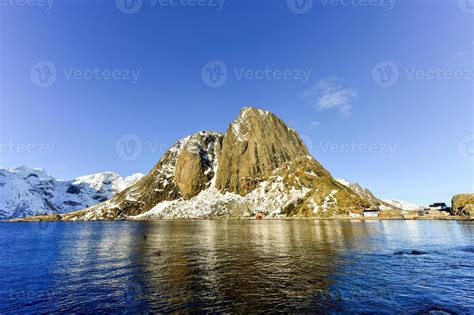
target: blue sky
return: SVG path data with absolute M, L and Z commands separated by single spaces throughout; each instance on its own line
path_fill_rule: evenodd
M 21 165 L 46 168 L 53 176 L 65 179 L 108 170 L 125 175 L 150 170 L 165 150 L 179 138 L 200 130 L 225 131 L 242 106 L 255 106 L 274 112 L 300 133 L 314 156 L 335 176 L 361 183 L 382 198 L 397 198 L 422 203 L 449 201 L 453 194 L 473 191 L 473 37 L 474 6 L 468 1 L 425 1 L 409 0 L 367 2 L 363 0 L 314 0 L 295 4 L 293 0 L 211 0 L 144 0 L 124 6 L 123 1 L 43 1 L 27 5 L 19 0 L 1 0 L 0 4 L 1 24 L 1 113 L 0 166 L 11 168 Z

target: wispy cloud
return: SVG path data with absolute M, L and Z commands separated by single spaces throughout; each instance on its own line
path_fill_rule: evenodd
M 355 89 L 343 87 L 335 77 L 328 77 L 322 79 L 312 86 L 304 91 L 303 97 L 306 102 L 317 110 L 322 111 L 335 109 L 345 116 L 349 116 L 352 111 L 352 101 L 358 97 L 358 93 Z

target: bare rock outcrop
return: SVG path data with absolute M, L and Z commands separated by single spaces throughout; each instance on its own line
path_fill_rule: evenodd
M 466 194 L 461 194 L 455 195 L 452 199 L 452 211 L 454 215 L 460 215 L 474 217 L 474 193 L 464 193 Z
M 218 133 L 209 133 L 204 132 L 193 135 L 190 139 L 184 146 L 177 159 L 175 169 L 175 182 L 183 196 L 186 199 L 193 197 L 203 190 L 209 187 L 210 183 L 214 176 L 217 163 L 215 150 L 219 147 L 222 140 L 222 135 Z
M 291 129 L 280 119 L 270 112 L 254 108 L 243 108 L 236 120 L 230 124 L 223 141 L 222 150 L 219 156 L 219 168 L 217 174 L 217 188 L 223 192 L 227 191 L 244 195 L 255 189 L 261 180 L 271 175 L 274 170 L 285 165 L 289 162 L 309 156 L 309 152 L 295 130 Z

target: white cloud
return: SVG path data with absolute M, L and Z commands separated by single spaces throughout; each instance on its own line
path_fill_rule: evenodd
M 329 77 L 327 78 L 323 78 L 314 85 L 306 90 L 303 95 L 305 101 L 317 110 L 322 111 L 335 109 L 344 115 L 347 116 L 351 114 L 352 105 L 352 101 L 358 97 L 358 93 L 355 89 L 342 87 L 334 77 Z

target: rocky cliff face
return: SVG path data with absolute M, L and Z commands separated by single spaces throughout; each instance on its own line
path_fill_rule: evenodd
M 275 170 L 301 158 L 309 157 L 309 152 L 296 132 L 286 126 L 284 122 L 270 112 L 252 108 L 244 108 L 235 121 L 230 124 L 223 141 L 222 150 L 219 155 L 219 167 L 217 175 L 217 189 L 223 192 L 227 191 L 239 194 L 243 196 L 254 190 L 263 179 L 268 177 Z
M 474 194 L 470 193 L 465 193 L 467 194 L 461 194 L 455 195 L 452 199 L 452 211 L 454 215 L 462 215 L 467 216 L 474 217 Z
M 214 132 L 200 132 L 182 139 L 170 148 L 149 173 L 134 185 L 107 201 L 87 209 L 62 216 L 62 220 L 80 220 L 174 218 L 231 218 L 252 217 L 258 212 L 273 216 L 292 216 L 319 217 L 346 214 L 353 209 L 361 209 L 374 206 L 374 196 L 361 194 L 335 180 L 327 170 L 311 156 L 297 133 L 272 113 L 254 108 L 244 108 L 231 124 L 225 134 Z
M 218 133 L 208 133 L 204 132 L 193 135 L 184 146 L 177 158 L 175 168 L 175 182 L 184 198 L 188 199 L 195 196 L 205 189 L 209 187 L 211 181 L 215 175 L 215 168 L 217 164 L 217 151 L 221 146 L 223 136 Z

